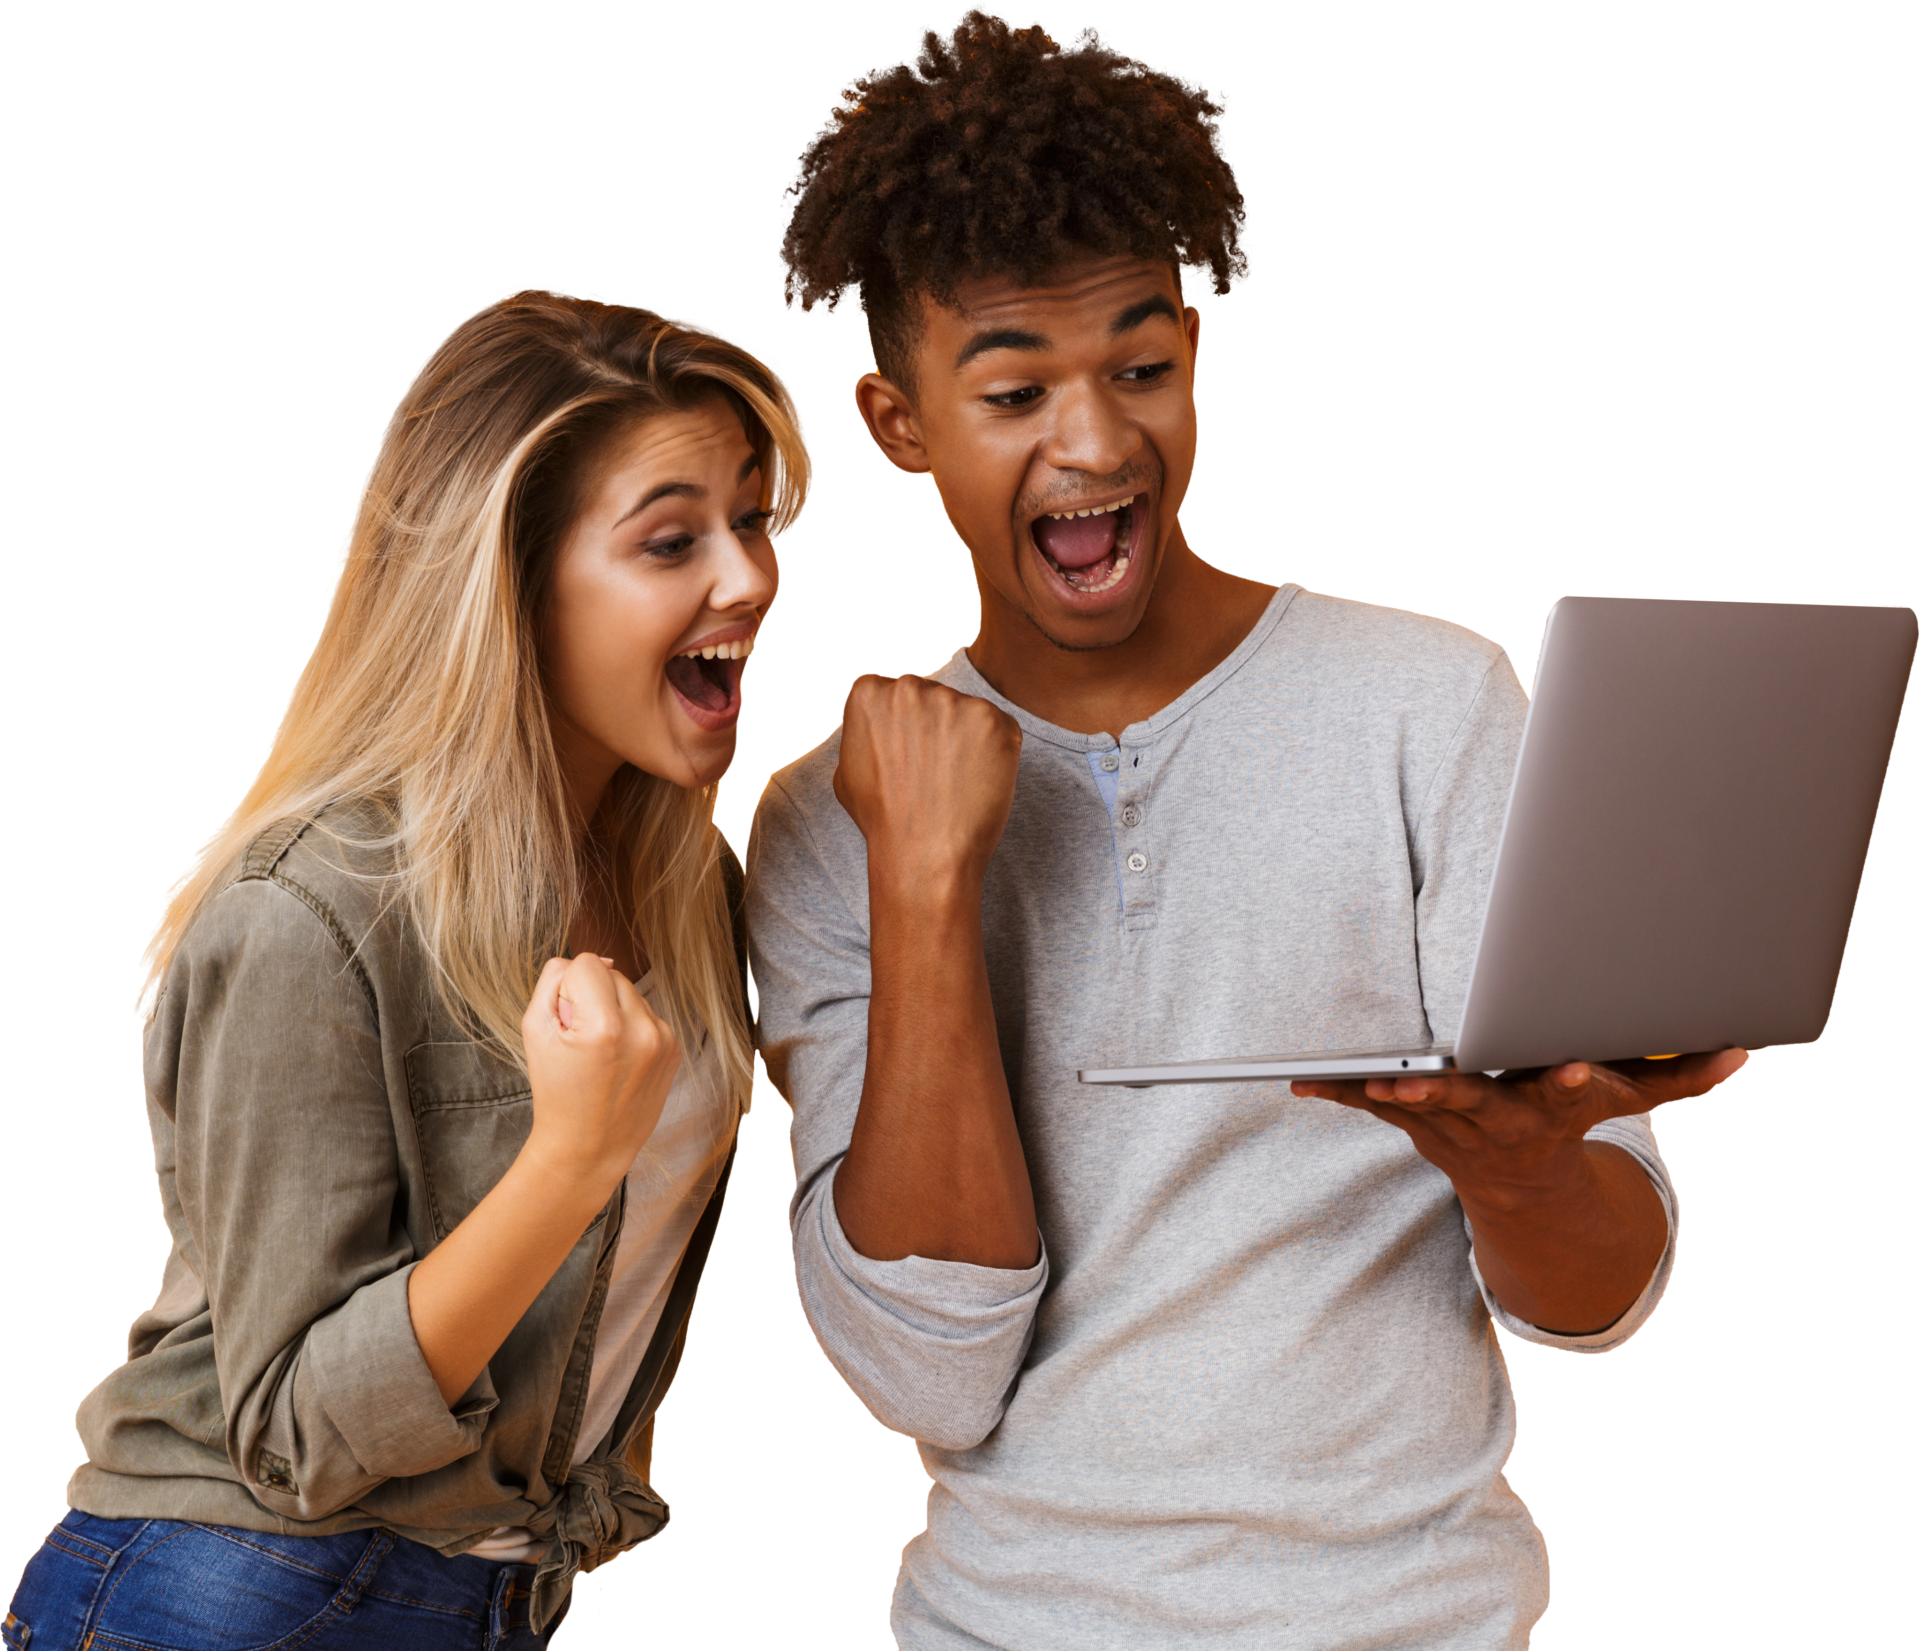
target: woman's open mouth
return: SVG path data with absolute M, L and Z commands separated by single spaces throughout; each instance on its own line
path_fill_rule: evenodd
M 714 732 L 731 725 L 738 717 L 741 704 L 741 678 L 745 660 L 753 649 L 754 637 L 748 636 L 731 641 L 692 649 L 666 662 L 665 677 L 680 699 L 684 710 L 698 726 Z
M 1147 496 L 1138 493 L 1100 506 L 1039 515 L 1031 524 L 1032 538 L 1043 559 L 1071 591 L 1088 596 L 1103 595 L 1120 587 L 1131 567 L 1134 549 L 1140 544 Z

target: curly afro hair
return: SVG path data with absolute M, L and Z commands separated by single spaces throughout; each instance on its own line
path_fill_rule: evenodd
M 797 205 L 784 237 L 787 301 L 834 306 L 848 285 L 859 285 L 880 371 L 910 391 L 921 294 L 951 304 L 961 282 L 990 274 L 1037 282 L 1073 252 L 1153 258 L 1206 266 L 1220 294 L 1247 267 L 1237 239 L 1245 208 L 1231 170 L 1216 148 L 1214 123 L 1222 109 L 1203 92 L 1106 49 L 1091 31 L 1066 52 L 1037 26 L 1020 30 L 975 9 L 945 42 L 929 30 L 916 64 L 870 73 L 847 91 L 829 126 L 802 156 Z

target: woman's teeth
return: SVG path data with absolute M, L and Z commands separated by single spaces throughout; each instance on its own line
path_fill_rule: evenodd
M 730 642 L 709 645 L 688 650 L 677 657 L 707 659 L 745 659 L 753 651 L 754 641 L 752 635 Z

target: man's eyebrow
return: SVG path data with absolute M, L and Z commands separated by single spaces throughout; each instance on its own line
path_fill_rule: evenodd
M 956 357 L 953 370 L 958 371 L 981 354 L 1002 349 L 1031 352 L 1043 351 L 1051 347 L 1048 339 L 1038 334 L 1014 328 L 1002 328 L 977 333 L 969 340 Z
M 1166 296 L 1157 294 L 1128 307 L 1110 325 L 1110 336 L 1116 338 L 1136 328 L 1155 315 L 1163 315 L 1179 325 L 1183 319 L 1181 313 Z
M 1002 328 L 976 333 L 959 352 L 953 366 L 957 372 L 975 358 L 990 351 L 1002 349 L 1030 352 L 1042 351 L 1051 347 L 1050 340 L 1041 335 L 1020 329 Z M 1116 318 L 1110 328 L 1110 336 L 1117 337 L 1137 327 L 1153 315 L 1163 315 L 1178 324 L 1182 321 L 1181 313 L 1167 297 L 1157 294 L 1131 306 Z
M 615 523 L 616 527 L 661 499 L 671 497 L 703 499 L 707 496 L 707 490 L 699 484 L 682 481 L 661 484 L 650 490 Z M 751 453 L 738 471 L 737 480 L 743 481 L 761 466 L 758 453 Z

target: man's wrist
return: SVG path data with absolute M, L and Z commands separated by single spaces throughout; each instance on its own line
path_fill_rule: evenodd
M 1600 1182 L 1582 1139 L 1576 1138 L 1555 1144 L 1550 1150 L 1533 1150 L 1472 1164 L 1451 1177 L 1458 1197 L 1471 1218 L 1519 1219 L 1546 1210 L 1559 1209 L 1601 1193 Z
M 955 914 L 977 919 L 984 881 L 983 871 L 958 854 L 920 851 L 889 852 L 870 849 L 868 862 L 869 904 L 912 915 L 917 919 L 936 920 Z
M 1671 1233 L 1660 1196 L 1641 1163 L 1617 1146 L 1582 1141 L 1579 1171 L 1557 1187 L 1529 1184 L 1523 1196 L 1507 1195 L 1486 1206 L 1463 1190 L 1460 1200 L 1469 1220 L 1482 1279 L 1499 1303 L 1518 1319 L 1557 1336 L 1594 1335 L 1615 1325 L 1645 1290 Z

